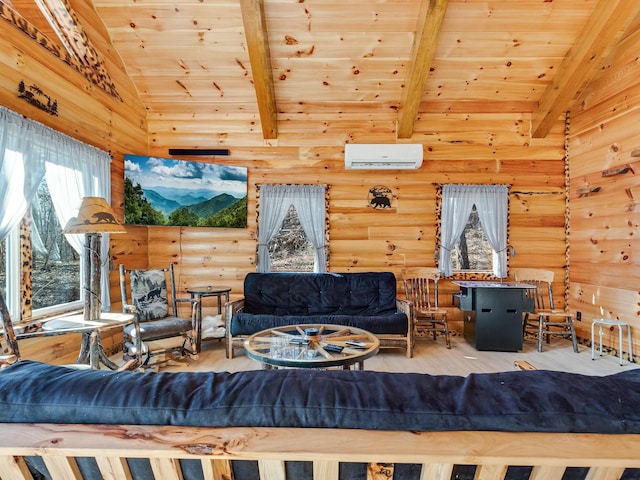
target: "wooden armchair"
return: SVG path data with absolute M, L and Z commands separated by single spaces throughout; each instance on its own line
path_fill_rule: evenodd
M 514 277 L 517 282 L 532 284 L 537 288 L 526 291 L 528 295 L 533 296 L 535 312 L 525 312 L 523 322 L 523 337 L 529 329 L 537 334 L 538 344 L 538 351 L 542 352 L 543 338 L 549 343 L 551 336 L 562 336 L 571 338 L 574 352 L 578 352 L 577 340 L 573 323 L 573 314 L 565 310 L 555 309 L 553 297 L 552 286 L 554 275 L 553 271 L 533 268 L 514 268 Z
M 434 341 L 439 332 L 444 334 L 446 347 L 451 349 L 450 334 L 447 321 L 447 310 L 438 307 L 438 283 L 442 273 L 435 267 L 415 267 L 403 269 L 401 273 L 407 302 L 411 302 L 414 328 L 416 336 L 425 336 L 432 333 Z

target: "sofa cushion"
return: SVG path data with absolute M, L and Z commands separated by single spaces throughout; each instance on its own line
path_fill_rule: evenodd
M 407 316 L 402 312 L 394 312 L 382 315 L 340 315 L 334 314 L 312 315 L 284 315 L 254 314 L 238 312 L 229 323 L 228 327 L 232 336 L 241 336 L 251 335 L 262 330 L 283 326 L 301 324 L 332 324 L 360 328 L 375 334 L 392 334 L 407 335 L 408 325 Z
M 176 336 L 181 333 L 185 334 L 189 334 L 193 328 L 191 320 L 178 317 L 168 316 L 168 317 L 150 322 L 141 322 L 140 327 L 141 341 L 154 340 Z M 127 337 L 135 338 L 137 333 L 135 324 L 124 326 L 124 332 Z
M 290 315 L 334 314 L 343 315 L 372 315 L 396 312 L 396 278 L 392 272 L 338 273 L 318 273 L 282 272 L 280 273 L 248 273 L 244 282 L 245 312 L 255 314 Z
M 602 377 L 538 370 L 452 376 L 364 371 L 298 369 L 244 371 L 235 373 L 195 372 L 119 372 L 99 370 L 81 370 L 29 361 L 21 361 L 0 371 L 0 423 L 56 423 L 208 426 L 303 427 L 422 431 L 470 430 L 548 432 L 621 433 L 640 433 L 640 368 Z

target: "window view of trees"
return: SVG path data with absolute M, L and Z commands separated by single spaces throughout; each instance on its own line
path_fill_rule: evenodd
M 272 271 L 287 271 L 312 272 L 314 265 L 314 255 L 313 246 L 306 236 L 300 224 L 296 210 L 292 204 L 283 222 L 280 231 L 269 243 L 269 251 Z
M 57 218 L 46 182 L 43 178 L 32 206 L 33 227 L 32 232 L 33 266 L 32 273 L 33 309 L 37 309 L 80 300 L 80 257 L 67 241 Z
M 80 300 L 80 258 L 67 241 L 57 218 L 46 181 L 43 179 L 31 207 L 32 229 L 31 237 L 32 243 L 32 266 L 31 279 L 33 310 L 64 304 Z M 6 281 L 7 255 L 20 255 L 19 251 L 14 252 L 7 249 L 8 243 L 5 241 L 0 244 L 0 282 L 2 286 L 2 293 L 6 296 Z
M 484 231 L 475 206 L 474 205 L 464 230 L 454 248 L 452 252 L 452 261 L 454 270 L 459 271 L 491 272 L 493 259 L 492 249 Z

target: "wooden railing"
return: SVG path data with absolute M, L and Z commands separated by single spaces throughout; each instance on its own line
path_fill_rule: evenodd
M 457 466 L 475 466 L 471 478 L 475 480 L 502 480 L 510 477 L 507 472 L 510 466 L 529 466 L 529 480 L 560 480 L 567 467 L 588 467 L 587 480 L 620 479 L 626 469 L 640 469 L 640 435 L 571 434 L 487 432 L 422 432 L 300 428 L 254 428 L 248 427 L 214 428 L 158 426 L 75 425 L 45 424 L 2 424 L 0 439 L 0 479 L 32 479 L 27 464 L 40 457 L 53 480 L 64 480 L 90 478 L 80 467 L 80 459 L 92 458 L 104 479 L 137 479 L 127 459 L 148 458 L 146 479 L 170 480 L 188 478 L 182 471 L 184 458 L 194 460 L 204 479 L 225 480 L 234 479 L 233 461 L 248 460 L 257 462 L 257 480 L 295 480 L 287 477 L 285 461 L 311 462 L 313 480 L 338 480 L 341 463 L 365 463 L 368 480 L 409 480 L 396 474 L 399 464 L 416 464 L 420 473 L 415 477 L 423 480 L 463 478 L 455 473 Z M 235 480 L 253 480 L 242 477 Z

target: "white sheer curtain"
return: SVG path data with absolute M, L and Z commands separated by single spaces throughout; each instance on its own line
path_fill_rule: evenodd
M 66 225 L 70 218 L 76 215 L 83 197 L 88 196 L 103 197 L 110 204 L 110 158 L 107 153 L 91 146 L 84 144 L 58 133 L 57 141 L 51 144 L 54 160 L 46 163 L 46 177 L 48 185 L 56 185 L 56 188 L 50 188 L 50 192 L 58 220 L 61 226 Z M 108 249 L 109 243 L 109 234 L 102 234 L 101 251 L 101 301 L 104 309 L 110 310 Z M 69 234 L 65 236 L 73 249 L 82 256 L 84 245 L 84 235 L 74 234 Z
M 41 144 L 39 140 L 44 131 L 45 127 L 30 121 L 10 110 L 0 107 L 0 240 L 1 242 L 23 217 L 29 206 L 45 173 L 45 150 L 40 148 Z
M 507 228 L 508 206 L 508 187 L 504 185 L 487 185 L 478 189 L 476 200 L 476 207 L 479 217 L 488 240 L 492 247 L 493 251 L 493 274 L 499 278 L 503 278 L 507 276 Z
M 258 231 L 257 272 L 270 272 L 270 261 L 268 247 L 269 243 L 277 233 L 285 217 L 291 203 L 287 197 L 287 193 L 281 186 L 273 185 L 262 185 L 260 188 L 260 211 L 258 221 Z
M 464 185 L 443 185 L 442 190 L 441 230 L 439 264 L 439 268 L 445 276 L 450 276 L 453 271 L 451 256 L 451 251 L 464 229 L 474 204 L 473 191 Z
M 325 207 L 325 187 L 320 185 L 293 185 L 291 193 L 293 197 L 293 204 L 297 212 L 302 227 L 307 237 L 314 248 L 314 272 L 326 272 L 325 237 L 325 220 L 326 216 Z
M 260 209 L 258 225 L 258 249 L 257 272 L 270 272 L 270 261 L 268 249 L 268 244 L 278 232 L 291 204 L 295 207 L 302 227 L 314 248 L 314 272 L 326 272 L 325 235 L 325 187 L 320 185 L 261 185 L 260 190 Z
M 2 240 L 24 215 L 45 173 L 54 206 L 60 225 L 64 226 L 70 217 L 76 214 L 83 196 L 102 196 L 110 203 L 110 158 L 108 154 L 4 108 L 0 107 L 0 240 Z M 103 266 L 102 281 L 102 298 L 104 306 L 110 306 L 108 283 L 108 239 L 103 236 L 102 249 Z M 79 235 L 67 235 L 68 242 L 81 255 L 85 238 Z
M 453 272 L 451 257 L 451 251 L 464 229 L 474 204 L 485 232 L 493 250 L 493 274 L 500 278 L 507 277 L 507 208 L 508 202 L 508 187 L 504 185 L 462 185 L 453 184 L 443 185 L 442 192 L 441 236 L 439 268 L 445 276 L 450 276 Z

